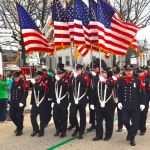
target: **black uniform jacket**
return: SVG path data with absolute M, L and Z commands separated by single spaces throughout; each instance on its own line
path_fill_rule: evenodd
M 76 86 L 75 85 L 75 78 L 73 77 L 71 78 L 69 92 L 70 98 L 69 96 L 69 101 L 73 104 L 75 104 L 75 100 L 74 97 L 76 92 L 77 94 L 79 90 L 79 98 L 82 97 L 79 101 L 79 104 L 83 104 L 87 103 L 87 90 L 89 79 L 89 77 L 85 74 L 81 74 L 81 76 L 77 76 L 76 81 Z M 78 89 L 79 87 L 79 83 L 80 85 L 80 89 Z M 75 86 L 76 88 L 76 89 L 75 91 Z
M 68 94 L 68 90 L 69 84 L 68 86 L 69 83 L 68 78 L 64 77 L 64 78 L 59 80 L 59 81 L 54 80 L 53 89 L 54 89 L 53 92 L 54 90 L 53 95 L 53 100 L 51 100 L 55 103 L 54 107 L 67 107 L 69 102 Z M 60 100 L 60 101 L 59 105 L 57 102 L 56 93 L 58 93 L 58 98 L 59 96 L 59 94 L 61 99 L 62 98 L 64 99 Z M 61 95 L 60 96 L 60 91 L 61 87 L 62 88 Z
M 123 105 L 123 109 L 138 109 L 140 108 L 140 104 L 146 105 L 145 104 L 146 100 L 145 97 L 145 93 L 144 89 L 141 84 L 142 84 L 139 78 L 133 77 L 129 83 L 127 84 L 126 80 L 124 79 L 126 78 L 122 78 L 120 81 L 119 86 L 119 103 L 122 103 Z
M 21 78 L 18 83 L 15 85 L 15 81 L 13 82 L 11 92 L 11 106 L 14 107 L 19 107 L 19 103 L 22 103 L 25 107 L 26 105 L 26 99 L 28 95 L 28 85 L 27 87 L 25 83 Z
M 107 110 L 111 108 L 114 108 L 115 107 L 112 93 L 112 90 L 115 85 L 115 84 L 111 78 L 110 78 L 106 80 L 106 83 L 102 83 L 102 97 L 104 97 L 105 84 L 106 86 L 107 84 L 106 97 L 106 101 L 110 96 L 110 98 L 107 103 L 106 103 L 104 108 L 101 107 L 99 100 L 98 92 L 98 90 L 101 97 L 101 83 L 98 79 L 93 89 L 92 102 L 93 105 L 95 105 L 96 109 L 103 110 L 101 111 L 106 110 Z M 98 87 L 98 82 L 99 84 L 99 90 Z
M 150 98 L 149 100 L 150 96 L 150 81 L 146 78 L 144 78 L 143 81 L 143 86 L 145 91 L 146 101 L 146 105 L 149 105 L 149 102 Z
M 31 105 L 33 105 L 33 107 L 37 107 L 36 102 L 37 99 L 39 102 L 43 99 L 43 101 L 39 104 L 39 108 L 44 108 L 48 107 L 48 100 L 46 94 L 46 85 L 42 82 L 44 81 L 39 81 L 41 82 L 37 82 L 33 85 L 32 90 L 31 101 Z M 35 94 L 34 92 L 35 89 Z M 39 96 L 39 100 L 38 98 Z M 44 100 L 43 98 L 44 96 Z

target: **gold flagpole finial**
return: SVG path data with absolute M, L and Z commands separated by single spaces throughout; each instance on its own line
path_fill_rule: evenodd
M 13 1 L 17 3 L 19 1 L 15 0 Z

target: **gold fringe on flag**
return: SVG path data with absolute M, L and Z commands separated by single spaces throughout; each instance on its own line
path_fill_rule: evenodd
M 75 55 L 75 59 L 77 59 L 80 55 L 80 54 L 76 48 Z

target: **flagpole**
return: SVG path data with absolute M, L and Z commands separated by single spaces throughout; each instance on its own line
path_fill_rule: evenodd
M 77 92 L 76 85 L 77 87 L 76 82 L 76 76 L 75 78 L 75 99 L 77 96 Z M 77 59 L 76 57 L 75 60 L 75 73 L 76 71 Z
M 99 47 L 99 53 L 100 65 L 100 75 L 102 75 L 102 70 L 101 57 L 101 51 Z M 103 98 L 102 87 L 102 81 L 101 83 L 101 102 Z
M 73 51 L 72 53 L 73 47 L 73 43 L 71 43 L 71 56 L 72 66 L 72 70 L 73 68 Z
M 55 59 L 56 71 L 55 72 L 57 76 L 57 52 L 56 47 L 54 51 L 55 53 Z
M 91 46 L 91 57 L 92 67 L 92 71 L 93 69 L 93 56 L 92 45 Z M 93 82 L 91 79 L 91 83 L 93 89 L 94 83 L 94 76 L 92 76 L 93 80 Z

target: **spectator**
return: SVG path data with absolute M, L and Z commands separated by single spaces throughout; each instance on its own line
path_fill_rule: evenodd
M 8 122 L 4 120 L 6 119 L 7 104 L 8 97 L 7 94 L 7 87 L 9 84 L 9 78 L 7 78 L 6 82 L 3 82 L 3 77 L 4 76 L 0 75 L 0 122 Z
M 90 64 L 88 64 L 86 68 L 86 72 L 87 70 L 89 73 L 90 69 Z
M 8 102 L 10 105 L 11 97 L 11 92 L 13 80 L 12 77 L 13 79 L 13 74 L 9 74 L 8 77 L 9 77 L 9 81 L 8 92 Z
M 13 75 L 11 74 L 8 75 L 9 79 L 9 84 L 8 89 L 8 93 L 11 93 L 12 84 L 13 80 L 12 77 L 13 79 Z

